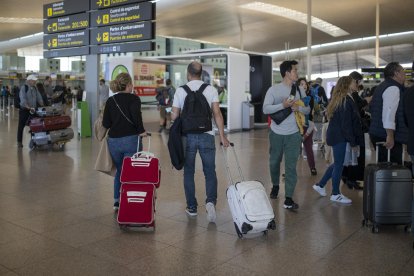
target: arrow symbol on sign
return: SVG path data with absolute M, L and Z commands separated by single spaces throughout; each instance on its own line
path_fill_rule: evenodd
M 96 21 L 99 25 L 101 22 L 100 16 L 98 16 L 98 19 Z
M 102 0 L 99 0 L 99 1 L 95 3 L 100 6 L 102 5 Z
M 51 45 L 51 44 L 50 40 L 49 39 L 47 46 L 48 44 L 49 49 Z
M 50 33 L 51 26 L 49 24 L 47 28 L 48 30 Z
M 99 43 L 101 40 L 101 38 L 100 33 L 98 33 L 97 40 Z

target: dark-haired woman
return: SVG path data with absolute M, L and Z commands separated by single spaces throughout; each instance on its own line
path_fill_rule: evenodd
M 315 127 L 313 121 L 313 116 L 314 100 L 312 96 L 310 95 L 310 91 L 309 86 L 305 78 L 299 78 L 297 82 L 299 88 L 306 93 L 306 96 L 310 97 L 309 108 L 310 106 L 310 112 L 307 116 L 307 124 L 304 128 L 303 141 L 303 145 L 306 155 L 308 164 L 312 175 L 317 175 L 317 171 L 315 167 L 315 162 L 314 155 L 312 147 L 313 143 L 313 135 Z

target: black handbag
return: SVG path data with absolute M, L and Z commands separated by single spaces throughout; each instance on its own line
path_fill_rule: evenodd
M 271 119 L 278 125 L 284 121 L 292 112 L 292 109 L 289 107 L 282 110 L 276 112 L 272 114 L 270 114 Z
M 269 115 L 274 122 L 278 125 L 282 123 L 292 112 L 292 111 L 291 107 L 288 107 L 274 113 L 270 114 Z M 295 84 L 293 84 L 292 87 L 290 94 L 291 96 L 295 97 L 297 88 Z

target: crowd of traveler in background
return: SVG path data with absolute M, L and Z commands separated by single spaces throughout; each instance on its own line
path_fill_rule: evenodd
M 317 176 L 313 147 L 315 135 L 322 130 L 322 145 L 328 165 L 322 177 L 311 187 L 321 196 L 327 196 L 326 187 L 330 179 L 332 183 L 331 201 L 350 205 L 352 200 L 342 193 L 340 187 L 341 179 L 349 189 L 363 189 L 358 182 L 363 180 L 365 163 L 365 134 L 369 134 L 373 149 L 378 142 L 384 145 L 379 147 L 379 162 L 387 161 L 387 150 L 391 151 L 391 162 L 403 164 L 403 145 L 407 145 L 407 152 L 414 161 L 414 86 L 405 88 L 406 75 L 400 64 L 391 61 L 384 69 L 384 81 L 372 89 L 373 93 L 362 93 L 363 76 L 355 71 L 348 76 L 339 78 L 328 99 L 320 77 L 312 83 L 303 78 L 298 78 L 298 63 L 293 60 L 281 62 L 280 71 L 283 81 L 272 86 L 267 90 L 263 104 L 263 113 L 271 117 L 269 133 L 269 170 L 272 184 L 270 198 L 277 199 L 279 195 L 281 177 L 285 178 L 284 208 L 294 210 L 299 208 L 299 204 L 293 200 L 297 179 L 297 162 L 303 146 L 303 153 L 307 160 L 311 176 Z M 114 210 L 119 206 L 120 173 L 123 157 L 131 156 L 142 148 L 142 137 L 147 135 L 142 120 L 141 103 L 140 98 L 133 93 L 133 81 L 129 74 L 121 73 L 110 84 L 110 88 L 115 94 L 109 98 L 109 88 L 101 78 L 99 89 L 99 109 L 102 116 L 102 126 L 109 130 L 107 142 L 111 156 L 116 168 L 114 183 Z M 199 91 L 205 98 L 211 111 L 211 123 L 217 127 L 221 142 L 226 148 L 230 144 L 225 135 L 223 117 L 219 105 L 221 100 L 216 86 L 203 84 L 202 77 L 202 65 L 196 61 L 188 64 L 187 73 L 188 83 L 176 90 L 168 78 L 165 87 L 158 88 L 156 98 L 160 116 L 160 132 L 164 129 L 168 130 L 171 124 L 181 116 L 188 93 Z M 207 217 L 210 222 L 214 222 L 216 218 L 215 207 L 217 200 L 217 178 L 215 170 L 215 146 L 214 131 L 211 127 L 208 131 L 197 133 L 186 133 L 185 138 L 184 190 L 186 199 L 186 213 L 191 216 L 197 216 L 198 201 L 195 197 L 195 162 L 197 151 L 201 157 L 205 179 Z M 23 130 L 36 108 L 41 106 L 67 102 L 70 89 L 60 79 L 52 87 L 52 80 L 47 76 L 43 82 L 38 81 L 38 77 L 32 74 L 28 76 L 24 86 L 11 88 L 4 86 L 2 90 L 2 97 L 13 95 L 19 99 L 19 121 L 17 135 L 18 147 L 22 147 Z M 284 174 L 281 174 L 281 165 L 284 158 Z M 317 128 L 317 123 L 323 123 L 322 129 Z M 332 147 L 332 156 L 328 151 Z
M 340 77 L 332 91 L 329 101 L 322 86 L 322 79 L 318 78 L 312 85 L 304 78 L 297 79 L 297 61 L 285 61 L 280 66 L 280 71 L 283 81 L 273 86 L 267 91 L 263 106 L 263 113 L 271 116 L 284 109 L 291 109 L 290 115 L 281 122 L 272 118 L 269 134 L 270 153 L 269 162 L 272 187 L 270 198 L 278 198 L 280 178 L 280 165 L 283 155 L 285 159 L 285 202 L 284 207 L 288 209 L 295 209 L 300 206 L 292 200 L 296 179 L 296 163 L 300 148 L 300 143 L 296 137 L 300 137 L 312 175 L 317 175 L 312 148 L 316 117 L 322 117 L 322 148 L 325 153 L 325 158 L 329 165 L 321 179 L 311 187 L 321 196 L 327 196 L 327 192 L 325 187 L 330 179 L 332 183 L 331 201 L 345 204 L 349 204 L 353 201 L 341 193 L 340 184 L 341 180 L 351 189 L 363 189 L 358 182 L 364 179 L 365 157 L 365 133 L 369 133 L 369 141 L 374 149 L 381 142 L 384 146 L 378 146 L 379 156 L 379 162 L 387 162 L 387 150 L 391 151 L 391 162 L 408 166 L 414 172 L 414 167 L 411 162 L 403 162 L 403 145 L 407 145 L 407 152 L 414 161 L 414 118 L 413 114 L 414 98 L 414 86 L 405 87 L 406 75 L 401 65 L 396 62 L 389 63 L 384 69 L 384 81 L 371 89 L 371 93 L 364 92 L 362 84 L 363 76 L 355 71 L 348 76 Z M 303 103 L 310 108 L 309 113 L 304 113 L 306 119 L 304 125 L 295 113 L 304 112 Z M 291 99 L 291 90 L 305 91 L 304 95 L 311 99 L 306 99 L 302 94 Z M 332 147 L 332 157 L 329 151 Z

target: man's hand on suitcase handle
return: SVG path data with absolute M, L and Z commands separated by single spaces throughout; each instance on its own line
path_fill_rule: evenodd
M 228 141 L 229 143 L 227 147 L 229 146 L 234 147 L 234 143 L 232 143 Z M 221 144 L 219 145 L 224 146 L 222 142 L 219 143 Z
M 144 137 L 151 136 L 151 133 L 145 132 L 142 133 L 138 135 L 141 137 Z

